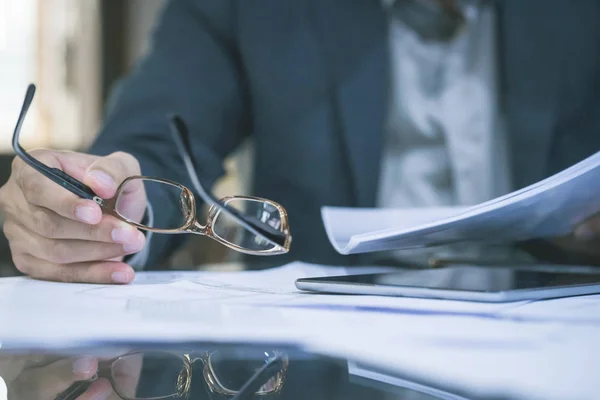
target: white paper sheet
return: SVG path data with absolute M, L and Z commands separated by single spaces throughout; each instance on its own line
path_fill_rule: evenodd
M 600 211 L 598 200 L 600 196 L 600 151 L 592 156 L 553 176 L 523 189 L 472 207 L 453 207 L 416 209 L 355 209 L 331 207 L 322 207 L 322 217 L 329 240 L 339 253 L 344 254 L 415 248 L 459 242 L 476 241 L 487 241 L 493 243 L 509 242 L 537 237 L 559 236 L 570 233 L 574 226 L 586 218 Z
M 264 271 L 224 272 L 139 273 L 133 284 L 125 286 L 109 285 L 68 284 L 38 281 L 26 278 L 0 279 L 0 341 L 47 343 L 98 340 L 169 340 L 200 339 L 225 340 L 237 338 L 274 340 L 283 341 L 316 334 L 315 325 L 305 326 L 295 316 L 323 312 L 339 315 L 341 319 L 357 313 L 390 314 L 393 318 L 430 316 L 439 317 L 489 317 L 494 313 L 523 303 L 506 305 L 420 299 L 367 296 L 321 295 L 303 292 L 295 288 L 294 281 L 300 277 L 338 275 L 348 273 L 364 273 L 366 269 L 347 269 L 340 267 L 326 267 L 301 263 L 293 263 L 282 267 Z M 338 329 L 330 320 L 325 320 L 320 329 Z M 386 270 L 385 268 L 368 268 L 370 272 Z
M 7 400 L 7 388 L 5 383 L 3 379 L 0 376 L 0 400 Z
M 509 398 L 535 400 L 597 399 L 600 388 L 598 369 L 600 362 L 600 345 L 597 339 L 600 330 L 596 327 L 580 328 L 564 325 L 547 336 L 540 335 L 536 341 L 534 332 L 530 332 L 529 339 L 520 341 L 514 340 L 485 340 L 487 332 L 479 334 L 479 340 L 472 335 L 463 340 L 447 341 L 431 338 L 424 340 L 409 340 L 384 334 L 366 339 L 359 338 L 352 343 L 346 340 L 331 341 L 325 338 L 310 349 L 322 353 L 347 357 L 366 366 L 376 369 L 383 369 L 391 375 L 426 384 L 453 393 L 467 393 L 466 398 Z M 499 323 L 496 328 L 508 333 L 516 329 L 526 329 L 518 324 Z M 478 329 L 478 324 L 469 325 L 467 329 Z
M 562 321 L 565 323 L 574 323 L 584 325 L 600 325 L 600 295 L 589 295 L 587 296 L 579 296 L 532 302 L 527 304 L 519 305 L 513 308 L 504 310 L 503 315 L 509 316 L 517 318 L 543 320 Z

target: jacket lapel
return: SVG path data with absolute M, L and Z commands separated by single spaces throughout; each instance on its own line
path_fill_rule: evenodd
M 589 44 L 594 42 L 590 38 L 597 23 L 598 7 L 597 2 L 577 2 L 558 0 L 501 0 L 499 4 L 499 57 L 507 125 L 510 155 L 512 159 L 513 181 L 518 188 L 531 184 L 545 177 L 554 169 L 551 153 L 553 141 L 562 122 L 582 98 L 589 82 L 584 82 L 591 76 L 585 70 L 589 57 L 597 50 L 589 48 Z M 566 153 L 570 149 L 559 149 Z
M 585 10 L 575 13 L 570 3 L 557 0 L 503 0 L 498 2 L 499 31 L 498 40 L 499 69 L 501 76 L 501 85 L 514 184 L 518 188 L 535 182 L 546 176 L 549 169 L 549 156 L 554 132 L 566 105 L 560 100 L 567 69 L 571 78 L 578 73 L 571 70 L 576 63 L 585 64 L 585 59 L 572 57 L 585 52 L 573 52 L 573 47 L 586 41 L 584 28 L 578 29 L 578 24 L 568 20 L 586 15 Z M 334 126 L 339 128 L 340 144 L 347 157 L 347 166 L 354 198 L 353 205 L 363 207 L 374 206 L 376 198 L 382 149 L 384 124 L 388 109 L 390 78 L 387 16 L 380 1 L 374 0 L 312 0 L 314 21 L 323 56 L 323 67 L 330 84 L 330 106 L 333 112 Z
M 384 120 L 387 114 L 389 77 L 387 19 L 380 1 L 376 0 L 313 0 L 313 16 L 323 55 L 324 70 L 328 79 L 334 127 L 339 135 L 343 153 L 347 154 L 347 165 L 352 191 L 354 195 L 353 206 L 367 207 L 375 204 L 378 183 L 383 134 Z

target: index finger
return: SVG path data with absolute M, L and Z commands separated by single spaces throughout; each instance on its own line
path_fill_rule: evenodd
M 28 203 L 32 205 L 50 210 L 59 215 L 68 219 L 82 222 L 94 225 L 100 222 L 102 217 L 102 211 L 99 205 L 91 200 L 80 198 L 61 187 L 56 183 L 29 167 L 30 171 L 23 171 L 20 184 L 24 199 Z
M 104 157 L 99 158 L 88 167 L 84 177 L 82 178 L 83 182 L 89 186 L 100 196 L 104 198 L 111 198 L 115 195 L 119 185 L 128 177 L 141 174 L 139 163 L 132 155 L 122 152 L 116 152 Z
M 37 206 L 49 209 L 66 218 L 96 225 L 101 220 L 102 212 L 99 206 L 91 200 L 83 199 L 63 188 L 57 183 L 21 161 L 22 165 L 17 169 L 16 180 L 27 202 Z M 76 179 L 82 176 L 84 171 L 81 167 L 81 162 L 93 162 L 93 157 L 81 154 L 64 154 L 56 155 L 49 152 L 36 155 L 37 159 L 49 167 L 64 170 Z M 73 157 L 78 157 L 78 162 L 70 162 Z M 59 161 L 58 156 L 65 159 Z

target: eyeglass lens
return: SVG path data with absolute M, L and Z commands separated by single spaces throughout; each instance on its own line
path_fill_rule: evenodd
M 183 358 L 171 353 L 161 352 L 145 352 L 122 356 L 112 364 L 111 373 L 116 392 L 123 398 L 132 399 L 143 399 L 166 398 L 181 393 L 180 389 L 188 377 L 188 372 Z M 155 382 L 160 383 L 153 385 L 142 384 L 138 389 L 138 382 Z
M 158 219 L 163 222 L 156 222 L 152 228 L 168 230 L 179 229 L 185 226 L 192 211 L 192 200 L 189 196 L 188 192 L 184 191 L 181 187 L 165 182 L 139 178 L 134 178 L 122 185 L 117 196 L 115 204 L 115 211 L 122 217 L 131 221 L 140 222 L 145 211 L 145 204 L 141 207 L 140 200 L 140 194 L 143 189 L 146 194 L 151 193 L 162 200 L 163 204 L 168 203 L 172 204 L 171 208 L 177 211 L 173 217 L 168 219 Z
M 216 377 L 223 387 L 231 391 L 239 391 L 249 379 L 270 360 L 275 356 L 272 352 L 253 352 L 249 355 L 247 351 L 242 357 L 230 354 L 227 352 L 219 351 L 211 354 L 209 358 L 209 362 Z M 277 373 L 269 379 L 258 391 L 258 393 L 267 393 L 276 389 L 281 378 Z
M 218 211 L 212 221 L 212 230 L 215 235 L 228 242 L 248 250 L 257 251 L 268 251 L 276 247 L 271 243 L 246 229 L 235 220 L 227 214 Z M 278 208 L 269 202 L 254 199 L 242 198 L 232 198 L 225 201 L 225 204 L 237 210 L 244 215 L 248 216 L 252 216 L 278 230 L 282 230 L 282 216 Z

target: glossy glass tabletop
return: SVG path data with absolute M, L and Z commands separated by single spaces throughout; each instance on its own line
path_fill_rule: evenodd
M 8 390 L 8 399 L 30 400 L 37 399 L 217 399 L 374 399 L 461 399 L 466 397 L 402 377 L 396 376 L 342 359 L 324 357 L 291 347 L 262 344 L 219 345 L 215 344 L 155 345 L 138 345 L 81 347 L 67 350 L 56 349 L 51 351 L 16 349 L 0 351 L 0 373 Z

